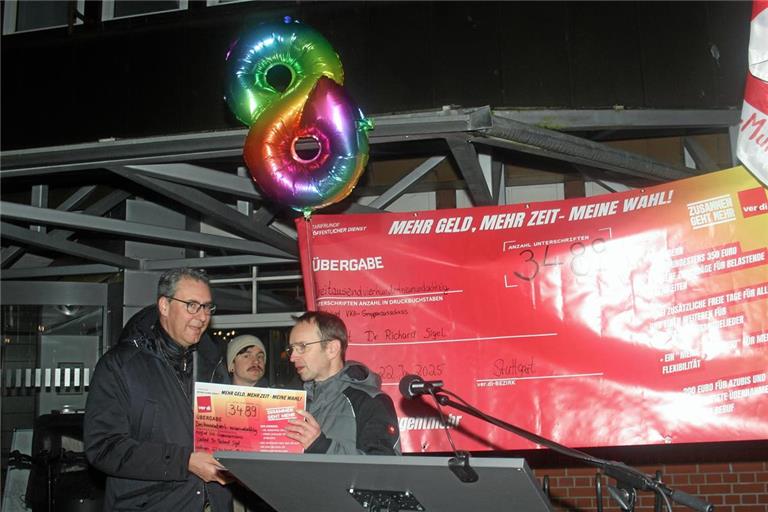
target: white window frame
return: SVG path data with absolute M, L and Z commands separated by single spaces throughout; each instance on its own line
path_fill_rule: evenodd
M 16 29 L 18 8 L 18 3 L 23 0 L 5 0 L 4 5 L 2 34 L 6 35 L 35 32 L 44 30 L 67 27 L 67 24 L 55 25 L 31 29 L 19 30 Z M 76 8 L 79 13 L 84 13 L 85 4 L 85 0 L 77 0 Z M 76 17 L 74 25 L 82 25 L 84 21 Z
M 175 9 L 170 9 L 159 11 L 154 11 L 146 13 L 137 14 L 125 16 L 115 16 L 114 14 L 115 0 L 103 0 L 102 7 L 102 21 L 107 21 L 132 18 L 142 16 L 148 16 L 165 13 L 188 10 L 188 0 L 179 0 L 179 7 Z

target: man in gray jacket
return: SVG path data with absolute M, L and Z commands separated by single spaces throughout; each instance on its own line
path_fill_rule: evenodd
M 398 422 L 392 400 L 381 391 L 380 377 L 361 363 L 345 360 L 345 354 L 348 343 L 347 329 L 342 320 L 333 314 L 317 311 L 308 311 L 298 318 L 290 334 L 288 351 L 307 392 L 307 411 L 297 411 L 304 418 L 291 421 L 286 428 L 288 437 L 301 443 L 307 453 L 396 455 L 400 453 Z

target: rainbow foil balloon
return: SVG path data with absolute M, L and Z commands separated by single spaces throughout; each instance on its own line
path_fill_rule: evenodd
M 286 20 L 286 24 L 262 26 L 235 42 L 227 56 L 228 77 L 226 101 L 237 118 L 250 127 L 244 148 L 244 158 L 253 178 L 265 195 L 274 201 L 309 215 L 313 210 L 338 202 L 350 194 L 364 169 L 368 158 L 368 132 L 372 127 L 343 87 L 343 69 L 338 56 L 326 39 L 313 29 L 299 23 Z M 278 67 L 291 79 L 281 91 L 268 80 L 268 75 Z M 297 150 L 297 145 L 308 143 L 313 148 L 309 153 Z

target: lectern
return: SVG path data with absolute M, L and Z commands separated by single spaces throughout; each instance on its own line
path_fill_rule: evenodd
M 400 511 L 437 512 L 474 512 L 487 511 L 550 512 L 552 507 L 533 476 L 524 459 L 474 458 L 471 463 L 479 478 L 473 483 L 462 482 L 450 471 L 448 457 L 414 456 L 355 456 L 242 452 L 216 452 L 214 456 L 243 483 L 279 512 L 395 512 Z

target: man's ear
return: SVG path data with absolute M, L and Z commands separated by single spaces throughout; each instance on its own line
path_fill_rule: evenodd
M 157 302 L 157 306 L 159 314 L 164 317 L 168 317 L 168 310 L 170 306 L 170 300 L 165 297 L 159 297 Z
M 339 339 L 334 339 L 329 341 L 326 348 L 330 357 L 334 358 L 340 355 L 341 349 L 341 343 Z

